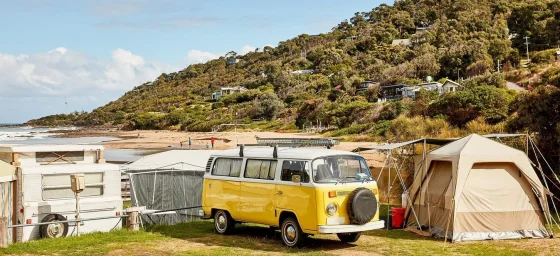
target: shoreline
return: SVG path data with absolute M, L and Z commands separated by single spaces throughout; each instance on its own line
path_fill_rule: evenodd
M 256 143 L 256 137 L 267 138 L 318 138 L 323 137 L 319 134 L 311 133 L 289 133 L 267 132 L 190 132 L 159 130 L 144 130 L 124 131 L 113 128 L 102 129 L 96 128 L 81 128 L 74 130 L 52 130 L 51 133 L 57 133 L 56 138 L 108 137 L 118 138 L 119 140 L 104 141 L 100 143 L 107 149 L 142 149 L 165 150 L 172 150 L 181 149 L 181 142 L 183 142 L 183 149 L 188 149 L 188 141 L 190 136 L 192 143 L 191 149 L 196 150 L 212 149 L 210 143 L 212 137 L 216 139 L 214 149 L 221 150 L 237 148 L 237 144 L 252 144 Z M 350 151 L 358 147 L 369 146 L 376 144 L 375 142 L 342 142 L 332 148 L 336 150 Z M 382 165 L 385 158 L 382 154 L 374 153 L 368 153 L 363 155 L 369 163 L 374 166 Z

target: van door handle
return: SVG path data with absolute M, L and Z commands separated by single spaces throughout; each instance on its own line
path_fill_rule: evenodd
M 277 191 L 276 193 L 277 195 L 281 195 L 284 193 L 281 191 Z

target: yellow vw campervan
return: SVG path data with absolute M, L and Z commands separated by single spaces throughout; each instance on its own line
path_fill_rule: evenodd
M 238 222 L 256 223 L 280 228 L 283 242 L 290 247 L 298 245 L 308 234 L 337 234 L 342 242 L 354 242 L 358 240 L 362 231 L 383 228 L 384 222 L 379 219 L 378 190 L 376 181 L 372 178 L 364 157 L 353 153 L 327 149 L 260 147 L 241 149 L 228 150 L 213 154 L 207 164 L 203 187 L 202 204 L 205 217 L 214 219 L 216 232 L 220 234 L 229 233 Z

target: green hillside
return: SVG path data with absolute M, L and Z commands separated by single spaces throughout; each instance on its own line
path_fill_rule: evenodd
M 546 84 L 560 86 L 559 67 L 553 65 L 556 45 L 560 44 L 560 2 L 541 0 L 400 0 L 392 6 L 382 5 L 365 12 L 361 12 L 333 27 L 331 32 L 318 35 L 302 35 L 279 43 L 277 47 L 267 47 L 241 56 L 232 51 L 223 57 L 201 64 L 195 64 L 175 73 L 163 74 L 152 82 L 140 85 L 118 99 L 89 113 L 49 116 L 28 122 L 33 125 L 73 125 L 88 126 L 109 125 L 132 129 L 169 129 L 195 131 L 210 131 L 225 123 L 246 123 L 252 129 L 275 129 L 294 130 L 319 123 L 338 128 L 330 135 L 362 134 L 366 136 L 383 136 L 396 139 L 427 135 L 433 136 L 456 135 L 472 131 L 484 132 L 529 130 L 543 132 L 534 119 L 535 109 L 523 107 L 519 104 L 532 104 L 547 95 L 558 95 L 558 88 L 544 88 Z M 415 102 L 409 99 L 378 103 L 379 87 L 375 86 L 363 91 L 356 90 L 362 81 L 375 81 L 383 85 L 400 84 L 415 85 L 424 81 L 430 76 L 437 80 L 464 78 L 463 87 L 457 92 L 440 95 L 429 92 L 420 91 Z M 515 81 L 525 81 L 531 78 L 532 87 L 538 87 L 535 92 L 519 95 L 506 89 L 506 78 Z M 244 86 L 248 91 L 225 96 L 215 103 L 210 96 L 222 87 Z M 524 36 L 530 36 L 532 61 L 528 68 L 518 69 L 526 57 Z M 545 125 L 556 141 L 559 129 L 557 121 Z M 395 39 L 409 39 L 410 45 L 391 45 Z M 291 74 L 297 70 L 313 70 L 313 74 Z M 555 116 L 548 107 L 541 116 Z M 498 59 L 501 64 L 502 73 L 497 73 Z

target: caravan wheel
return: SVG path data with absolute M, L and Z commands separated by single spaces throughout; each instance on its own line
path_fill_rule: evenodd
M 67 222 L 62 222 L 64 223 L 55 223 L 43 225 L 40 226 L 40 231 L 42 239 L 43 238 L 55 238 L 64 237 L 66 236 L 68 232 L 69 226 Z M 59 214 L 50 214 L 43 218 L 41 222 L 51 222 L 66 221 L 65 217 Z

